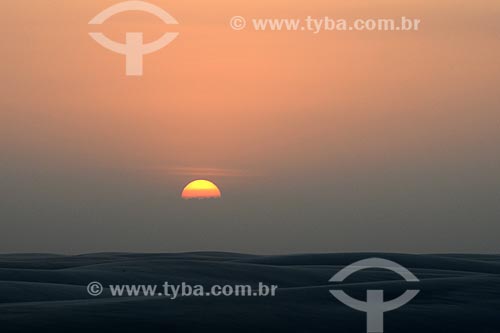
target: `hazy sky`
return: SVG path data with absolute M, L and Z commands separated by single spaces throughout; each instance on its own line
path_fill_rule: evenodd
M 195 250 L 217 250 L 262 253 L 337 251 L 500 252 L 500 205 L 500 3 L 489 0 L 402 1 L 262 0 L 251 1 L 150 0 L 170 12 L 180 23 L 179 27 L 167 26 L 150 14 L 135 12 L 119 14 L 97 28 L 112 39 L 123 42 L 126 31 L 143 31 L 148 42 L 157 39 L 167 30 L 181 32 L 173 44 L 144 58 L 144 77 L 124 76 L 125 57 L 104 49 L 87 35 L 97 29 L 86 24 L 98 13 L 119 0 L 20 0 L 1 2 L 2 53 L 0 91 L 0 252 L 190 251 Z M 231 30 L 227 22 L 235 14 L 247 17 L 304 18 L 308 16 L 343 18 L 413 17 L 422 19 L 420 32 L 263 32 Z M 180 196 L 183 186 L 200 177 L 220 185 L 222 200 L 184 201 Z

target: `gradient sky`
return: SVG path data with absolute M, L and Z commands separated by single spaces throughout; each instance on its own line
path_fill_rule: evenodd
M 0 92 L 0 252 L 194 251 L 217 250 L 262 253 L 352 251 L 469 252 L 500 252 L 500 201 L 500 3 L 489 0 L 401 1 L 258 0 L 254 1 L 150 0 L 172 14 L 180 23 L 179 27 L 166 26 L 152 15 L 137 12 L 119 14 L 98 28 L 112 39 L 123 42 L 126 31 L 143 31 L 148 42 L 157 39 L 168 29 L 180 32 L 180 37 L 164 49 L 145 57 L 143 78 L 124 76 L 124 57 L 104 49 L 87 35 L 97 29 L 86 24 L 100 11 L 120 1 L 87 0 L 19 0 L 0 3 L 3 37 Z M 337 18 L 417 17 L 423 21 L 419 32 L 263 32 L 231 30 L 227 22 L 234 16 L 296 18 L 331 16 Z M 207 178 L 219 185 L 224 198 L 214 201 L 183 201 L 180 196 L 184 185 L 196 178 Z

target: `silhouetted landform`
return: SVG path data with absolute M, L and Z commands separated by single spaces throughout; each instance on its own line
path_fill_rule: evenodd
M 0 255 L 0 332 L 229 332 L 233 333 L 250 332 L 337 332 L 341 333 L 366 332 L 366 314 L 349 308 L 338 301 L 329 293 L 330 289 L 342 289 L 352 296 L 364 301 L 367 289 L 384 289 L 386 299 L 397 297 L 407 289 L 421 289 L 420 295 L 403 307 L 385 314 L 385 333 L 422 333 L 439 332 L 500 333 L 500 255 L 418 255 L 375 253 L 313 254 L 265 256 L 230 253 L 203 252 L 205 253 L 149 254 L 111 253 L 68 256 L 36 254 Z M 156 284 L 160 286 L 166 281 L 172 284 L 188 283 L 205 285 L 246 284 L 257 286 L 259 282 L 280 285 L 276 297 L 184 297 L 173 300 L 165 297 L 112 297 L 107 288 L 100 297 L 92 297 L 87 292 L 87 283 L 98 280 L 105 286 L 111 284 Z M 358 260 L 377 257 L 394 261 L 408 268 L 421 280 L 417 283 L 407 283 L 396 274 L 385 270 L 370 269 L 355 273 L 341 284 L 333 284 L 327 281 L 342 268 Z

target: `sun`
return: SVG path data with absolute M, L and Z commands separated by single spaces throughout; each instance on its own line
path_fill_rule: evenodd
M 214 199 L 221 198 L 221 193 L 219 189 L 213 182 L 206 180 L 195 180 L 186 185 L 182 192 L 182 199 Z

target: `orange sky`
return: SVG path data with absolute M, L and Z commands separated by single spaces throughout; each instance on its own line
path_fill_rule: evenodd
M 469 1 L 388 1 L 304 1 L 262 0 L 252 1 L 150 0 L 174 16 L 181 24 L 177 27 L 167 27 L 159 20 L 146 13 L 125 13 L 114 17 L 99 28 L 112 39 L 122 42 L 127 31 L 143 31 L 147 41 L 155 40 L 169 28 L 181 35 L 166 48 L 144 58 L 144 77 L 125 77 L 124 72 L 125 57 L 106 50 L 92 40 L 87 33 L 97 30 L 86 23 L 117 0 L 20 0 L 1 2 L 3 41 L 0 89 L 0 149 L 5 163 L 17 166 L 111 170 L 165 186 L 165 191 L 177 196 L 186 182 L 200 177 L 213 180 L 229 193 L 287 188 L 293 182 L 299 191 L 311 191 L 307 184 L 322 184 L 327 187 L 339 180 L 361 175 L 368 178 L 380 171 L 390 173 L 393 168 L 422 168 L 433 175 L 452 174 L 458 164 L 466 174 L 473 165 L 472 173 L 497 175 L 491 165 L 498 162 L 500 107 L 498 91 L 500 74 L 499 3 L 491 0 Z M 422 19 L 421 31 L 404 33 L 384 32 L 324 32 L 320 33 L 232 31 L 227 24 L 233 15 L 249 17 L 303 18 L 308 15 L 341 18 L 398 17 L 403 15 Z
M 499 120 L 492 107 L 476 109 L 479 100 L 498 105 L 495 85 L 500 73 L 498 35 L 486 29 L 498 27 L 499 5 L 492 2 L 440 1 L 378 1 L 377 6 L 361 1 L 342 2 L 320 1 L 297 2 L 281 1 L 258 1 L 243 5 L 230 1 L 155 1 L 180 21 L 180 37 L 165 49 L 145 57 L 145 75 L 141 78 L 123 77 L 124 57 L 105 50 L 87 36 L 93 28 L 86 24 L 94 15 L 116 1 L 24 1 L 2 3 L 2 12 L 11 12 L 3 22 L 8 51 L 3 54 L 2 107 L 4 111 L 1 135 L 9 139 L 1 145 L 28 154 L 37 151 L 90 163 L 137 168 L 159 166 L 240 169 L 262 173 L 286 167 L 301 168 L 305 165 L 345 164 L 358 168 L 360 163 L 376 163 L 382 154 L 394 154 L 399 158 L 422 152 L 439 155 L 464 147 L 471 150 L 485 143 L 471 132 L 496 139 L 491 120 Z M 306 33 L 234 32 L 226 24 L 232 15 L 272 17 L 301 17 L 308 15 L 342 17 L 415 16 L 423 19 L 422 31 L 413 33 L 327 32 L 317 35 Z M 144 31 L 147 40 L 154 40 L 165 32 L 165 26 L 149 14 L 125 13 L 110 19 L 101 29 L 112 39 L 123 40 L 125 31 Z M 456 98 L 474 91 L 466 101 Z

